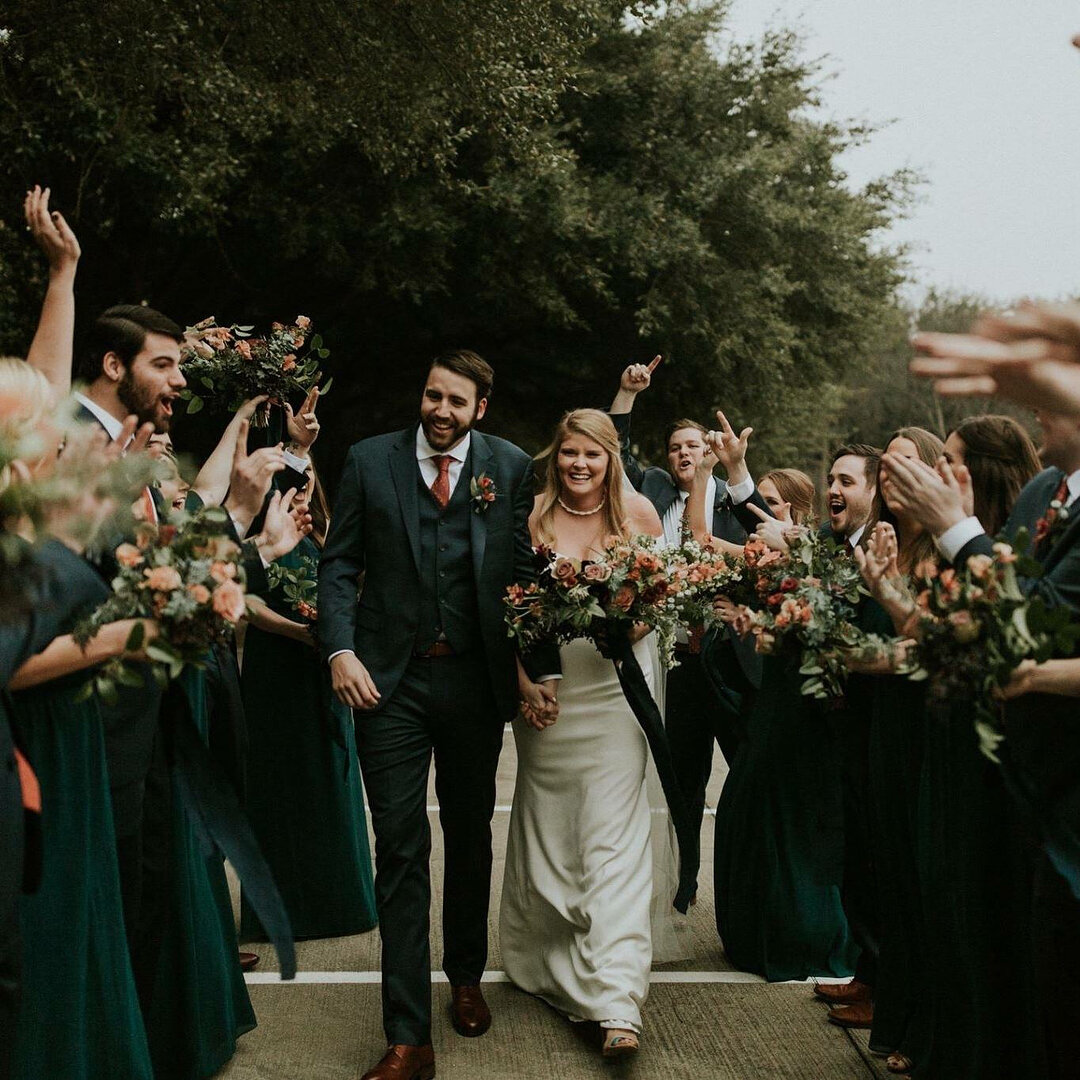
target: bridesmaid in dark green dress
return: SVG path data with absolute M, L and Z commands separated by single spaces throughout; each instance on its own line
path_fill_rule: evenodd
M 105 1076 L 119 1080 L 151 1080 L 153 1075 L 125 935 L 101 717 L 96 698 L 76 702 L 77 692 L 86 681 L 88 665 L 119 655 L 132 625 L 130 621 L 103 628 L 84 653 L 68 634 L 58 639 L 18 671 L 12 681 L 12 718 L 27 757 L 36 772 L 41 787 L 43 860 L 41 884 L 36 893 L 21 898 L 20 922 L 24 953 L 21 1013 L 12 1076 L 25 1080 L 59 1077 L 87 1080 Z M 110 594 L 102 581 L 100 601 Z
M 840 776 L 834 736 L 822 703 L 803 695 L 799 650 L 792 648 L 764 658 L 762 688 L 745 699 L 747 734 L 724 785 L 716 814 L 714 871 L 717 925 L 726 953 L 736 966 L 774 981 L 851 975 L 857 955 L 842 906 L 843 842 Z M 814 494 L 811 480 L 795 470 L 779 470 L 762 479 L 758 489 L 772 508 L 788 502 L 796 525 L 809 518 Z
M 843 843 L 839 775 L 832 735 L 821 703 L 801 694 L 800 657 L 795 650 L 765 658 L 761 691 L 754 694 L 746 718 L 747 737 L 733 763 L 717 806 L 715 837 L 715 887 L 717 926 L 728 957 L 741 970 L 754 972 L 771 981 L 800 980 L 812 976 L 851 976 L 857 955 L 839 897 L 843 866 Z
M 870 828 L 876 870 L 881 937 L 870 1044 L 875 1052 L 895 1054 L 890 1066 L 901 1070 L 925 1056 L 931 1034 L 927 989 L 929 970 L 925 911 L 923 901 L 925 844 L 920 838 L 918 815 L 926 723 L 925 684 L 896 675 L 883 675 L 875 681 L 871 708 L 869 742 Z M 891 505 L 887 470 L 883 464 L 863 543 L 868 543 L 880 521 L 896 531 L 898 572 L 906 577 L 927 572 L 937 557 L 932 537 Z M 903 428 L 892 434 L 885 452 L 935 465 L 944 445 L 936 435 L 919 428 Z M 832 1018 L 843 1026 L 844 1007 L 834 1007 Z
M 303 622 L 279 589 L 268 594 L 266 607 L 252 612 L 245 640 L 241 677 L 248 731 L 246 811 L 285 903 L 296 939 L 356 935 L 377 925 L 371 858 L 351 713 L 332 693 L 328 670 L 319 658 Z M 279 563 L 295 569 L 305 557 L 317 565 L 328 516 L 318 490 L 311 502 L 314 532 Z M 258 920 L 245 902 L 242 910 L 241 937 L 246 940 L 263 937 Z
M 156 1080 L 203 1080 L 218 1071 L 234 1054 L 237 1039 L 257 1025 L 238 960 L 236 931 L 223 860 L 217 851 L 206 851 L 175 791 L 171 791 L 173 885 L 172 899 L 146 1024 Z M 200 671 L 187 667 L 170 693 L 182 693 L 199 732 L 206 739 L 207 713 L 205 675 Z

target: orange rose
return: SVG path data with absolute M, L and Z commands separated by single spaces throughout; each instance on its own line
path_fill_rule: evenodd
M 223 583 L 236 577 L 236 565 L 230 562 L 216 561 L 212 563 L 209 573 L 212 579 L 219 583 Z
M 617 591 L 613 599 L 614 605 L 621 611 L 627 611 L 632 607 L 636 594 L 633 587 L 623 584 Z
M 200 604 L 205 604 L 210 600 L 211 594 L 207 587 L 198 583 L 194 583 L 188 586 L 188 591 L 195 601 Z
M 297 315 L 295 322 L 296 326 L 302 329 L 306 329 L 310 327 L 311 321 L 309 317 L 302 315 Z
M 225 581 L 216 588 L 212 595 L 212 605 L 214 612 L 230 623 L 236 624 L 243 616 L 245 612 L 245 602 L 244 593 L 238 584 L 233 581 Z
M 163 592 L 171 591 L 181 587 L 183 583 L 179 572 L 171 566 L 160 566 L 149 568 L 144 571 L 146 578 L 145 585 L 151 589 Z
M 144 561 L 143 556 L 137 546 L 129 543 L 125 543 L 118 546 L 115 552 L 116 558 L 119 564 L 126 567 L 135 567 Z
M 287 354 L 283 360 L 281 366 L 283 371 L 291 371 L 297 366 L 295 354 Z

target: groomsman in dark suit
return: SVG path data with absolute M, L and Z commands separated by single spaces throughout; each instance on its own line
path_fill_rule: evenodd
M 1021 491 L 1003 532 L 1012 539 L 1023 529 L 1034 540 L 1029 552 L 1043 568 L 1041 576 L 1021 579 L 1022 588 L 1051 606 L 1066 606 L 1080 619 L 1080 420 L 1040 410 L 1037 415 L 1043 434 L 1041 457 L 1048 466 Z M 1043 835 L 1046 822 L 1055 821 L 1080 836 L 1080 731 L 1074 699 L 1034 692 L 1017 698 L 1006 705 L 1004 724 L 1007 735 L 998 752 L 1015 783 L 1027 793 L 1018 815 L 1034 839 Z M 1042 1014 L 1050 1076 L 1062 1080 L 1076 1075 L 1075 1028 L 1080 1012 L 1080 903 L 1041 847 L 1033 855 L 1029 886 L 1031 901 L 1028 926 L 1003 928 L 1004 933 L 1030 934 L 1038 1001 Z M 945 559 L 962 566 L 971 555 L 993 553 L 993 539 L 986 535 L 978 519 L 966 513 L 962 488 L 947 471 L 944 482 L 930 471 L 888 454 L 882 461 L 891 483 L 909 505 L 917 507 L 924 526 L 932 532 Z M 1023 984 L 1017 986 L 1018 1000 L 1024 997 Z
M 445 844 L 444 968 L 452 988 L 452 1021 L 460 1034 L 478 1037 L 492 1020 L 479 986 L 487 956 L 487 919 L 492 861 L 490 823 L 495 803 L 495 773 L 505 725 L 516 713 L 521 696 L 551 717 L 556 705 L 557 650 L 528 663 L 530 675 L 519 672 L 503 619 L 505 587 L 535 576 L 527 520 L 533 504 L 533 464 L 528 454 L 504 440 L 482 434 L 474 426 L 485 414 L 492 387 L 493 369 L 475 353 L 463 349 L 439 356 L 429 367 L 416 425 L 354 444 L 348 454 L 319 571 L 320 639 L 338 698 L 356 711 L 357 744 L 376 837 L 376 892 L 383 948 L 383 1018 L 389 1050 L 364 1080 L 412 1080 L 435 1075 L 430 1033 L 429 855 L 431 843 L 425 793 L 432 754 Z
M 814 994 L 831 1004 L 845 1006 L 846 1019 L 857 1019 L 867 1027 L 873 1022 L 872 1003 L 880 936 L 877 913 L 876 886 L 869 832 L 869 744 L 869 696 L 872 691 L 871 676 L 850 675 L 842 707 L 830 714 L 840 754 L 844 835 L 844 867 L 842 901 L 852 934 L 861 949 L 852 981 L 842 984 L 816 984 Z M 820 536 L 830 537 L 851 553 L 861 540 L 876 490 L 881 449 L 865 444 L 855 443 L 837 447 L 827 477 L 828 521 L 821 526 Z
M 692 633 L 676 644 L 680 664 L 667 675 L 665 727 L 678 780 L 699 830 L 704 813 L 706 787 L 711 771 L 714 739 L 730 765 L 743 738 L 741 694 L 760 688 L 762 665 L 753 645 L 727 629 L 710 631 L 703 639 Z M 696 471 L 706 452 L 708 431 L 699 422 L 683 418 L 669 425 L 667 440 L 668 468 L 642 468 L 631 451 L 630 428 L 631 414 L 637 395 L 648 387 L 659 357 L 650 365 L 632 364 L 625 369 L 609 412 L 621 440 L 623 464 L 630 483 L 653 503 L 662 522 L 666 544 L 679 544 L 687 502 Z M 727 482 L 712 477 L 706 497 L 712 535 L 740 545 L 762 520 L 750 507 L 772 516 L 747 470 L 745 459 L 749 429 L 738 437 L 718 412 L 723 428 L 713 443 L 728 474 Z

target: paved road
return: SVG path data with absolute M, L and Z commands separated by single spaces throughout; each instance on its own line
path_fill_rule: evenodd
M 432 931 L 437 1069 L 441 1080 L 574 1080 L 614 1076 L 646 1080 L 866 1080 L 890 1075 L 865 1049 L 865 1039 L 852 1037 L 825 1023 L 825 1010 L 805 984 L 768 984 L 730 968 L 715 932 L 711 885 L 712 817 L 708 815 L 702 835 L 701 897 L 687 919 L 688 960 L 655 966 L 644 1019 L 643 1049 L 634 1062 L 613 1065 L 600 1059 L 593 1030 L 570 1024 L 548 1007 L 511 986 L 502 974 L 497 931 L 497 908 L 516 760 L 512 736 L 508 728 L 498 780 L 498 807 L 494 823 L 495 859 L 487 994 L 495 1019 L 491 1031 L 481 1039 L 463 1040 L 452 1031 L 447 1014 L 449 992 L 440 970 L 441 838 L 433 811 L 433 878 Z M 257 946 L 264 963 L 248 980 L 260 1027 L 243 1038 L 235 1058 L 220 1075 L 225 1080 L 356 1080 L 384 1049 L 379 1006 L 379 945 L 377 933 L 298 944 L 300 976 L 295 984 L 277 981 L 272 951 Z M 718 752 L 709 789 L 709 805 L 714 807 L 727 770 Z

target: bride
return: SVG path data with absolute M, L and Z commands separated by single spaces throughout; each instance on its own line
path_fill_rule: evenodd
M 574 1020 L 598 1022 L 604 1031 L 603 1056 L 618 1057 L 636 1053 L 653 952 L 650 913 L 653 879 L 650 809 L 645 782 L 648 751 L 646 739 L 625 700 L 613 663 L 603 658 L 592 642 L 582 639 L 561 647 L 562 673 L 558 721 L 553 726 L 527 709 L 513 724 L 519 766 L 510 824 L 500 922 L 503 963 L 510 980 Z M 532 541 L 577 559 L 596 558 L 609 536 L 662 535 L 661 522 L 648 499 L 624 487 L 618 437 L 607 413 L 582 408 L 564 416 L 547 451 L 543 487 L 529 520 Z M 644 626 L 632 634 L 636 656 L 652 687 L 654 672 Z

